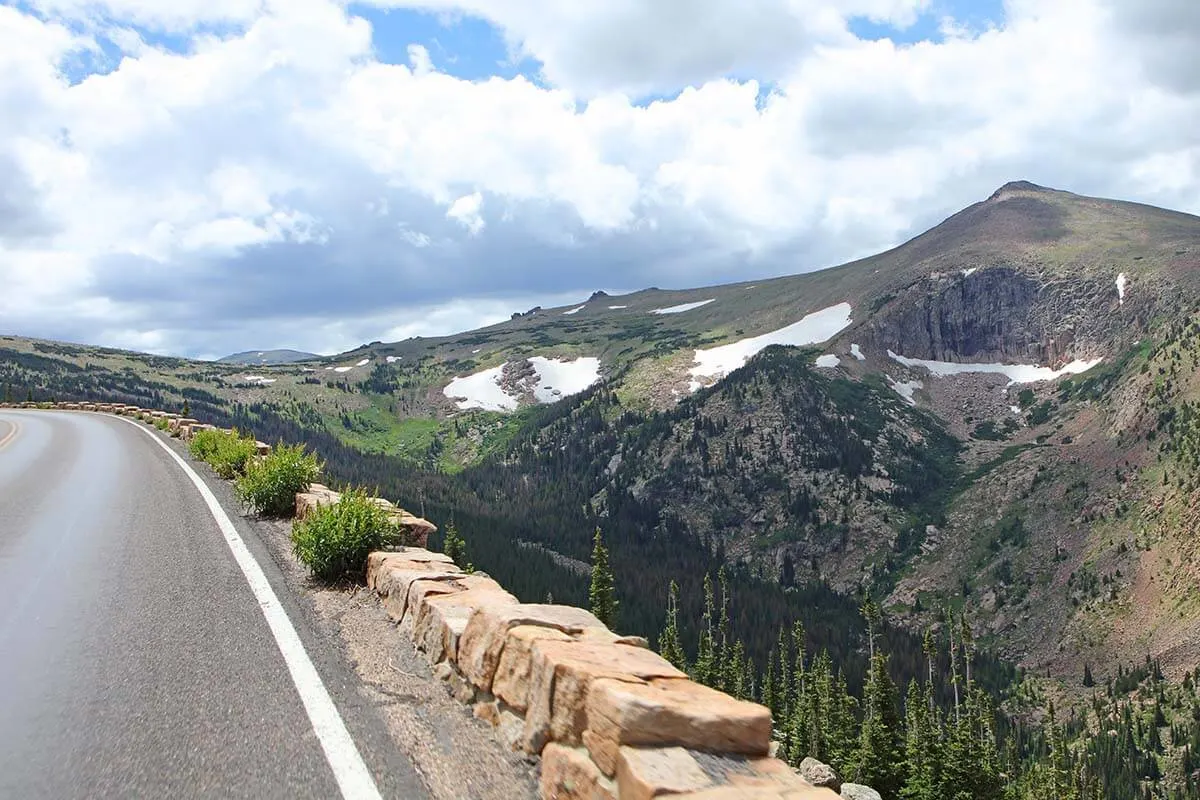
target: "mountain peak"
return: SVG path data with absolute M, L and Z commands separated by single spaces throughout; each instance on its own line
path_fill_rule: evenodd
M 989 199 L 996 200 L 1008 194 L 1018 192 L 1048 192 L 1052 190 L 1025 180 L 1017 180 L 1005 184 L 995 191 Z

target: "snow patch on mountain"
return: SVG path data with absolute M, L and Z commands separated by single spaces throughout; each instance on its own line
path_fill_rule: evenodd
M 1119 299 L 1119 305 L 1123 305 L 1126 294 L 1127 277 L 1125 272 L 1120 272 L 1115 281 Z
M 682 313 L 701 307 L 716 301 L 714 297 L 710 299 L 696 302 L 682 304 L 665 308 L 653 309 L 650 313 L 658 315 Z
M 851 324 L 851 305 L 844 302 L 807 315 L 797 322 L 772 332 L 707 349 L 695 350 L 695 363 L 689 373 L 695 378 L 708 378 L 710 383 L 743 366 L 749 358 L 771 345 L 805 346 L 825 342 Z M 693 391 L 701 382 L 694 380 L 690 383 Z
M 567 311 L 563 311 L 563 315 L 573 315 L 585 309 L 587 305 L 582 305 Z
M 859 344 L 851 344 L 850 349 L 851 355 L 855 358 L 860 361 L 864 361 L 865 357 L 861 351 Z
M 600 359 L 592 357 L 581 357 L 571 361 L 531 356 L 529 360 L 538 374 L 538 383 L 534 390 L 534 396 L 539 402 L 546 403 L 554 402 L 562 397 L 577 394 L 587 389 L 599 380 Z
M 446 397 L 457 400 L 457 406 L 461 409 L 475 408 L 498 411 L 515 411 L 518 405 L 518 399 L 508 394 L 500 385 L 504 366 L 498 366 L 467 376 L 454 378 L 444 389 L 443 393 Z
M 552 403 L 564 397 L 580 393 L 600 380 L 600 358 L 582 357 L 572 360 L 546 358 L 537 356 L 527 359 L 534 372 L 532 381 L 524 381 L 519 385 L 506 385 L 504 365 L 454 379 L 443 389 L 443 394 L 456 402 L 457 407 L 464 410 L 473 408 L 505 412 L 515 411 L 519 406 L 521 396 L 531 390 L 534 399 L 540 403 Z
M 1009 378 L 1009 385 L 1054 380 L 1065 375 L 1073 375 L 1083 373 L 1100 363 L 1104 359 L 1075 360 L 1057 370 L 1037 365 L 990 363 L 960 363 L 908 358 L 897 354 L 889 349 L 887 353 L 890 358 L 905 366 L 926 368 L 933 376 L 939 377 L 967 373 L 992 373 L 1003 374 Z
M 914 394 L 916 390 L 923 388 L 923 384 L 920 380 L 906 381 L 897 381 L 890 376 L 886 376 L 890 385 L 897 393 L 911 405 L 916 405 Z
M 840 364 L 840 360 L 838 356 L 834 354 L 824 354 L 815 359 L 815 365 L 820 368 L 832 368 L 836 367 Z

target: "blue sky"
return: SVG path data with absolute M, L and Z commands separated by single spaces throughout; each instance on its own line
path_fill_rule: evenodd
M 436 69 L 463 79 L 476 80 L 494 76 L 510 78 L 519 74 L 537 81 L 538 63 L 527 58 L 514 63 L 510 56 L 502 32 L 484 20 L 461 15 L 435 14 L 404 9 L 383 10 L 362 4 L 352 3 L 349 7 L 350 12 L 367 20 L 372 24 L 377 57 L 382 61 L 396 64 L 409 63 L 407 49 L 410 44 L 419 44 L 426 48 Z
M 960 25 L 974 32 L 1001 25 L 1005 19 L 1004 0 L 935 0 L 928 10 L 920 16 L 914 25 L 902 30 L 890 26 L 877 24 L 866 18 L 855 18 L 850 21 L 850 30 L 860 38 L 874 40 L 888 38 L 899 44 L 910 44 L 922 41 L 942 42 L 941 21 L 946 17 L 951 17 Z

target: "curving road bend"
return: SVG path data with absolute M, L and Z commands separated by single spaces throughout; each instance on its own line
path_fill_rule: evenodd
M 381 718 L 356 695 L 357 677 L 282 588 L 275 592 L 302 645 L 349 733 L 349 752 L 329 753 L 327 731 L 319 738 L 310 714 L 254 591 L 197 487 L 165 448 L 124 419 L 89 413 L 0 410 L 0 797 L 244 797 L 249 798 L 426 797 L 411 763 L 392 747 Z M 230 514 L 238 534 L 272 586 L 283 586 L 282 578 L 244 520 Z M 358 760 L 365 782 L 350 786 L 335 773 L 338 757 Z

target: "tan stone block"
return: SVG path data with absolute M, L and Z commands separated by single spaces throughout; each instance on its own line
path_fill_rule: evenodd
M 407 614 L 413 617 L 413 639 L 419 648 L 424 650 L 431 661 L 436 662 L 445 658 L 456 660 L 459 638 L 465 629 L 469 618 L 478 608 L 499 605 L 516 605 L 519 601 L 489 578 L 478 576 L 465 576 L 458 580 L 441 582 L 416 581 L 410 589 Z M 425 584 L 436 584 L 436 591 L 425 591 Z M 461 591 L 444 592 L 445 587 L 455 589 L 461 586 Z
M 384 606 L 394 622 L 403 622 L 410 608 L 414 608 L 412 595 L 413 585 L 416 581 L 449 582 L 462 576 L 462 572 L 434 571 L 437 566 L 452 566 L 398 561 L 390 563 L 377 574 L 375 582 L 376 591 L 385 598 Z M 434 592 L 446 593 L 460 591 L 458 587 L 448 585 L 443 587 L 424 586 L 419 594 Z
M 711 786 L 713 782 L 687 750 L 679 747 L 646 749 L 621 746 L 618 758 L 616 780 L 620 800 L 649 800 L 663 795 L 702 790 Z
M 605 772 L 615 767 L 611 762 L 613 747 L 597 744 L 604 741 L 621 745 L 681 746 L 710 752 L 767 755 L 770 746 L 771 724 L 770 711 L 766 707 L 739 700 L 686 679 L 654 679 L 641 683 L 600 679 L 592 687 L 589 693 L 586 715 L 591 734 L 588 738 L 593 754 Z
M 498 583 L 486 575 L 447 571 L 442 572 L 409 571 L 390 566 L 386 573 L 391 579 L 408 582 L 407 597 L 408 613 L 413 614 L 415 622 L 423 614 L 422 608 L 428 596 L 458 593 L 470 590 L 485 590 L 506 593 Z M 401 584 L 397 584 L 394 593 L 399 590 Z
M 583 745 L 588 751 L 594 761 L 606 775 L 615 776 L 618 762 L 619 752 L 621 745 L 614 739 L 601 736 L 586 728 L 580 738 Z
M 396 525 L 402 529 L 416 546 L 423 547 L 427 546 L 429 536 L 438 530 L 437 526 L 427 520 L 416 516 L 401 508 L 391 509 L 391 515 Z
M 404 548 L 397 551 L 376 551 L 369 554 L 367 562 L 367 588 L 376 589 L 376 576 L 388 563 L 401 561 L 413 563 L 440 564 L 436 571 L 447 572 L 455 572 L 460 571 L 453 563 L 451 559 L 443 554 L 417 548 Z
M 590 612 L 576 607 L 547 604 L 522 604 L 512 607 L 481 610 L 480 614 L 470 620 L 463 637 L 460 669 L 481 689 L 490 690 L 502 651 L 506 645 L 508 631 L 515 627 L 531 625 L 556 630 L 569 634 L 577 634 L 589 629 L 608 632 L 601 622 Z
M 527 711 L 532 662 L 532 647 L 534 642 L 540 639 L 553 639 L 561 641 L 570 641 L 571 637 L 560 630 L 532 625 L 520 625 L 509 630 L 491 685 L 491 691 L 508 705 L 521 713 Z M 466 636 L 472 631 L 473 616 L 460 642 L 459 659 L 460 666 L 465 663 Z
M 616 800 L 618 795 L 612 781 L 602 775 L 583 750 L 550 743 L 545 749 L 542 760 L 539 793 L 542 800 Z
M 340 493 L 325 488 L 315 489 L 310 486 L 309 492 L 297 493 L 296 498 L 295 516 L 298 521 L 305 518 L 319 506 L 336 504 L 341 498 Z
M 555 741 L 576 745 L 586 725 L 587 697 L 589 688 L 597 679 L 612 678 L 617 682 L 628 681 L 642 682 L 651 678 L 682 678 L 687 677 L 659 655 L 646 649 L 620 644 L 539 640 L 532 644 L 531 675 L 524 746 L 529 753 L 538 753 L 548 741 Z

